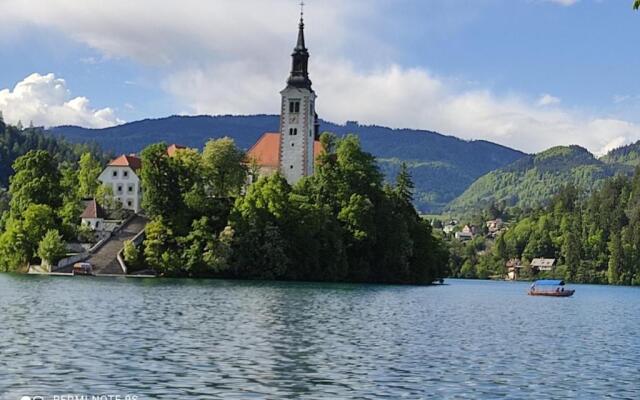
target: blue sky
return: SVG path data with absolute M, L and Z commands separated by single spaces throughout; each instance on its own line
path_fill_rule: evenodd
M 468 139 L 486 139 L 531 152 L 561 144 L 580 144 L 597 153 L 640 139 L 640 59 L 637 40 L 640 36 L 640 12 L 631 11 L 631 0 L 352 0 L 307 0 L 305 19 L 307 43 L 312 55 L 310 69 L 321 117 L 336 122 L 350 120 L 399 127 L 428 129 Z M 145 118 L 179 114 L 217 114 L 276 113 L 296 35 L 298 9 L 297 0 L 225 0 L 137 1 L 1 0 L 6 11 L 0 31 L 0 106 L 7 121 L 30 120 L 43 125 L 74 124 L 99 127 Z

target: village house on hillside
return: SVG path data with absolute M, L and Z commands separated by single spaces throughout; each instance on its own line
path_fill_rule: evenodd
M 476 228 L 472 225 L 466 224 L 461 231 L 455 233 L 455 238 L 462 241 L 472 240 L 473 239 L 475 234 L 476 234 Z

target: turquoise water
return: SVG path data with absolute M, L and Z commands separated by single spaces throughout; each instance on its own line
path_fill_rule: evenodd
M 0 399 L 16 399 L 28 395 L 129 395 L 142 399 L 279 398 L 579 398 L 640 398 L 640 290 L 635 288 L 576 285 L 576 296 L 567 299 L 526 296 L 526 283 L 449 280 L 448 285 L 435 287 L 182 280 L 19 276 L 0 274 Z

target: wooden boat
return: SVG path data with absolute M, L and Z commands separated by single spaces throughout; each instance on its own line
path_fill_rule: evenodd
M 73 275 L 87 275 L 91 276 L 94 275 L 92 266 L 90 263 L 86 262 L 78 262 L 73 265 L 73 269 L 72 271 Z
M 529 289 L 528 294 L 534 296 L 566 297 L 572 296 L 576 291 L 572 289 L 567 289 L 564 287 L 565 283 L 563 280 L 538 280 L 533 283 Z

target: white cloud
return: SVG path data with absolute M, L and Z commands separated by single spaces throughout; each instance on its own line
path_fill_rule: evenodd
M 397 65 L 395 50 L 385 42 L 384 29 L 375 29 L 386 17 L 385 7 L 393 7 L 393 3 L 375 0 L 328 1 L 310 3 L 305 19 L 307 42 L 311 52 L 310 71 L 318 96 L 318 111 L 322 118 L 334 121 L 358 120 L 365 123 L 434 130 L 469 139 L 486 139 L 528 151 L 538 151 L 554 145 L 579 144 L 599 153 L 619 144 L 640 139 L 640 127 L 636 124 L 563 105 L 557 97 L 547 94 L 535 99 L 525 95 L 497 93 L 464 83 L 474 77 L 463 77 L 461 81 L 434 75 L 424 68 L 411 68 Z M 138 63 L 152 66 L 164 76 L 158 84 L 177 100 L 176 108 L 185 112 L 218 114 L 237 113 L 277 113 L 279 106 L 279 91 L 284 87 L 295 37 L 297 11 L 295 1 L 232 0 L 164 2 L 140 0 L 83 1 L 81 7 L 76 0 L 4 0 L 5 21 L 19 27 L 38 27 L 58 31 L 96 50 L 102 57 L 130 59 Z M 561 5 L 570 6 L 578 0 L 556 0 Z
M 583 114 L 578 111 L 540 106 L 558 104 L 559 100 L 552 96 L 542 99 L 532 100 L 516 95 L 501 96 L 486 90 L 475 90 L 458 87 L 457 83 L 435 76 L 420 68 L 407 69 L 396 65 L 365 72 L 344 61 L 316 60 L 311 66 L 311 77 L 319 97 L 317 105 L 320 117 L 332 121 L 358 120 L 362 123 L 385 125 L 395 127 L 430 129 L 468 139 L 486 139 L 528 151 L 539 151 L 555 145 L 579 144 L 599 154 L 619 145 L 637 140 L 640 136 L 640 126 L 621 120 Z M 282 71 L 274 76 L 268 73 L 247 74 L 246 65 L 220 65 L 207 70 L 195 70 L 171 76 L 167 89 L 192 107 L 194 112 L 211 114 L 277 112 L 279 101 L 277 92 L 285 85 Z M 233 93 L 226 96 L 220 93 Z
M 25 125 L 31 121 L 37 126 L 51 126 L 68 124 L 96 128 L 111 126 L 123 122 L 117 118 L 111 108 L 95 109 L 91 108 L 89 100 L 85 97 L 78 97 L 72 98 L 64 80 L 56 77 L 52 73 L 44 75 L 34 73 L 18 83 L 13 89 L 5 89 L 0 91 L 0 108 L 6 121 L 14 124 L 21 120 Z
M 564 6 L 570 6 L 574 5 L 580 1 L 578 0 L 545 0 L 548 2 L 555 3 Z
M 561 99 L 557 97 L 553 96 L 549 94 L 543 94 L 538 100 L 537 104 L 540 106 L 547 106 L 559 104 L 561 101 Z

